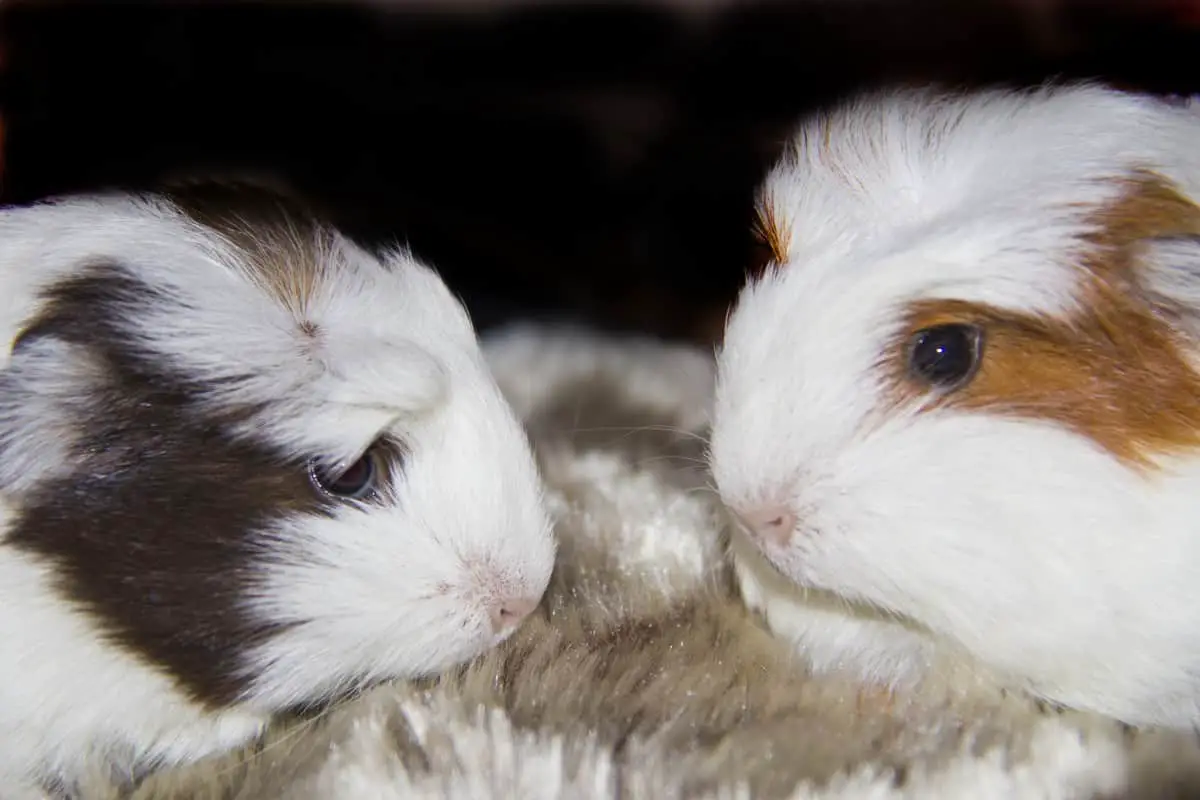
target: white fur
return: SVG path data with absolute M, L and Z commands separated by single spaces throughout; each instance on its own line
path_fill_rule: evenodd
M 289 450 L 333 460 L 355 457 L 385 430 L 401 439 L 410 451 L 387 508 L 348 507 L 334 520 L 281 518 L 275 528 L 278 547 L 251 607 L 263 620 L 300 623 L 285 636 L 247 655 L 247 669 L 257 677 L 242 706 L 211 714 L 188 701 L 168 676 L 99 640 L 94 622 L 67 607 L 52 585 L 51 567 L 0 542 L 0 775 L 0 785 L 14 786 L 41 770 L 69 778 L 92 766 L 122 768 L 145 756 L 183 762 L 246 740 L 280 707 L 360 680 L 433 673 L 495 645 L 486 609 L 501 596 L 540 597 L 549 580 L 555 549 L 542 499 L 542 487 L 524 432 L 490 376 L 465 311 L 436 274 L 401 250 L 389 253 L 385 264 L 335 233 L 323 245 L 329 273 L 304 309 L 290 308 L 252 281 L 231 245 L 163 203 L 115 195 L 73 198 L 0 212 L 0 337 L 10 341 L 38 310 L 37 290 L 99 260 L 115 261 L 164 292 L 162 305 L 137 323 L 140 336 L 179 370 L 215 387 L 222 378 L 242 377 L 206 398 L 215 407 L 261 401 L 268 406 L 244 428 Z M 1 470 L 31 482 L 59 471 L 72 435 L 57 415 L 86 389 L 90 365 L 59 342 L 40 341 L 10 364 L 6 348 L 0 366 L 24 370 L 65 369 L 44 396 L 12 398 L 2 411 L 26 421 L 40 436 Z M 18 495 L 0 506 L 0 530 L 10 525 Z M 315 343 L 299 330 L 303 320 L 320 326 Z
M 1091 85 L 1018 93 L 987 91 L 960 96 L 912 91 L 864 95 L 802 125 L 790 151 L 764 182 L 763 198 L 784 233 L 787 261 L 745 288 L 730 319 L 719 360 L 711 462 L 720 492 L 729 504 L 790 503 L 801 520 L 788 546 L 762 553 L 789 580 L 781 580 L 740 540 L 734 548 L 744 593 L 780 634 L 794 640 L 817 669 L 853 669 L 866 680 L 897 684 L 925 675 L 936 653 L 964 650 L 1008 679 L 1050 699 L 1137 722 L 1191 726 L 1200 716 L 1200 457 L 1165 462 L 1160 476 L 1141 477 L 1088 440 L 1053 424 L 943 411 L 915 415 L 904 409 L 881 421 L 879 359 L 900 324 L 898 309 L 915 299 L 952 298 L 1062 316 L 1080 302 L 1077 257 L 1088 210 L 1115 197 L 1115 179 L 1141 168 L 1155 169 L 1200 201 L 1200 107 L 1169 105 Z M 1200 295 L 1200 243 L 1176 241 L 1146 256 L 1174 266 L 1151 276 L 1154 288 L 1187 305 Z

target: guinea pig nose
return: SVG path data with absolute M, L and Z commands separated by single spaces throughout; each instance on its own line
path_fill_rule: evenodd
M 787 505 L 770 505 L 766 506 L 741 509 L 735 509 L 734 513 L 738 518 L 751 538 L 760 543 L 781 546 L 787 544 L 796 529 L 797 515 Z
M 533 598 L 523 597 L 509 597 L 501 599 L 493 604 L 489 612 L 493 629 L 497 634 L 513 629 L 537 607 L 539 601 Z

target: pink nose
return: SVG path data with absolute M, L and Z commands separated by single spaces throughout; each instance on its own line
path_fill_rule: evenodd
M 746 529 L 751 538 L 760 543 L 781 546 L 787 544 L 795 531 L 797 520 L 795 513 L 785 505 L 772 505 L 745 509 L 739 509 L 734 512 Z
M 492 626 L 495 633 L 499 634 L 513 629 L 531 613 L 537 607 L 539 600 L 525 597 L 511 597 L 501 599 L 492 606 L 489 613 Z

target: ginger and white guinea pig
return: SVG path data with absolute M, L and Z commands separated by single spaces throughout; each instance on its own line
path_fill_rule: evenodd
M 728 320 L 718 365 L 710 455 L 715 484 L 741 524 L 731 543 L 744 597 L 820 671 L 848 669 L 875 686 L 912 686 L 947 652 L 1056 704 L 1103 713 L 1133 724 L 1192 725 L 1200 721 L 1200 104 L 1163 101 L 1085 83 L 1023 91 L 990 89 L 959 93 L 922 89 L 865 92 L 803 122 L 760 190 L 760 222 L 774 260 L 745 286 Z
M 371 253 L 282 196 L 251 186 L 197 183 L 158 193 L 73 196 L 0 211 L 0 331 L 8 343 L 0 375 L 0 786 L 67 786 L 87 769 L 132 776 L 160 765 L 189 761 L 253 739 L 275 713 L 322 704 L 381 680 L 434 674 L 495 646 L 537 605 L 548 583 L 556 549 L 526 433 L 490 376 L 467 313 L 437 275 L 402 249 Z

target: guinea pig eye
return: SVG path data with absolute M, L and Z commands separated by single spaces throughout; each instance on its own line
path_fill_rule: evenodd
M 309 472 L 310 478 L 316 488 L 327 495 L 343 499 L 361 499 L 370 495 L 375 491 L 379 468 L 375 451 L 372 447 L 361 457 L 349 465 L 340 465 L 333 469 L 323 468 L 315 463 L 310 465 Z
M 982 335 L 977 327 L 965 324 L 945 324 L 918 331 L 913 338 L 909 355 L 909 366 L 912 374 L 919 379 L 939 389 L 954 389 L 967 382 L 974 375 L 980 359 Z

